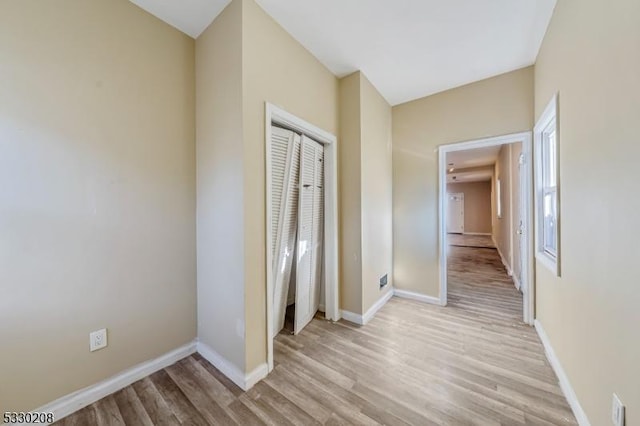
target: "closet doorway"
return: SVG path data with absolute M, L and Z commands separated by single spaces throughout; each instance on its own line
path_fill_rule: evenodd
M 325 311 L 325 319 L 339 321 L 338 297 L 337 242 L 337 158 L 336 137 L 267 102 L 265 111 L 266 177 L 266 189 L 267 317 L 268 359 L 269 371 L 273 370 L 273 339 L 285 326 L 297 334 L 315 315 L 319 307 Z M 290 322 L 284 325 L 288 306 Z

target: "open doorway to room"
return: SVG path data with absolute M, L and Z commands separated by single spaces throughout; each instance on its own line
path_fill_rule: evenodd
M 493 317 L 521 318 L 525 323 L 532 324 L 534 308 L 532 269 L 532 252 L 530 234 L 532 229 L 531 144 L 530 132 L 449 145 L 440 148 L 440 213 L 441 304 L 461 305 Z

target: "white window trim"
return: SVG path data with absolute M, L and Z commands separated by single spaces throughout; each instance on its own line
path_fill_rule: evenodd
M 556 150 L 559 151 L 558 103 L 558 95 L 555 94 L 541 115 L 536 124 L 534 130 L 534 152 L 535 174 L 535 189 L 534 193 L 535 207 L 534 211 L 536 225 L 535 234 L 535 257 L 539 262 L 559 277 L 560 275 L 560 256 L 561 252 L 560 229 L 560 223 L 561 219 L 560 210 L 559 188 L 560 184 L 559 179 L 559 156 L 556 151 L 556 184 L 555 188 L 556 198 L 556 226 L 555 230 L 556 234 L 556 255 L 554 256 L 545 250 L 543 243 L 544 217 L 541 213 L 543 206 L 543 170 L 542 151 L 543 135 L 550 125 L 555 124 L 556 138 Z

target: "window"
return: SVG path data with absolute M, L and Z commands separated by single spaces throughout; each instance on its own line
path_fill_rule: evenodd
M 559 276 L 559 215 L 558 170 L 559 166 L 558 159 L 557 94 L 549 104 L 541 116 L 534 130 L 536 162 L 536 218 L 537 224 L 536 235 L 536 258 Z

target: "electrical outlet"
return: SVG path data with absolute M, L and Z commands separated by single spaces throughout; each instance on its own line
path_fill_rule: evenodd
M 107 347 L 107 328 L 99 330 L 90 333 L 90 350 L 91 352 Z
M 612 409 L 612 421 L 615 426 L 625 426 L 625 408 L 618 396 L 614 392 L 613 396 Z

